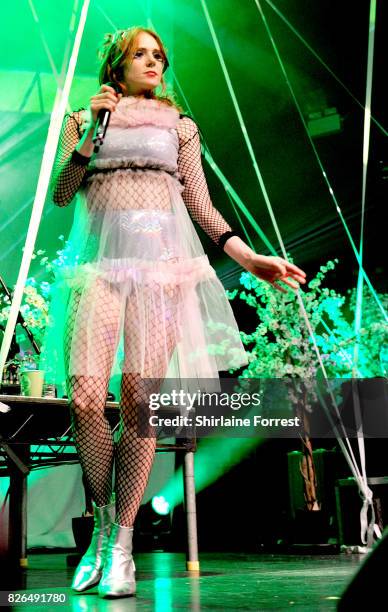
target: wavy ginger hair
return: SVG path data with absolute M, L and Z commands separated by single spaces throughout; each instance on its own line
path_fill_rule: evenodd
M 166 66 L 168 64 L 166 48 L 157 33 L 150 29 L 139 26 L 134 26 L 126 30 L 118 30 L 114 33 L 106 34 L 99 52 L 99 56 L 101 63 L 99 73 L 99 82 L 101 86 L 104 83 L 112 82 L 118 85 L 122 91 L 123 79 L 123 66 L 126 61 L 133 56 L 136 47 L 136 43 L 138 35 L 143 32 L 150 34 L 158 44 Z M 181 109 L 171 93 L 166 93 L 166 84 L 162 73 L 161 81 L 162 95 L 155 94 L 153 90 L 148 91 L 146 97 L 159 100 L 171 106 L 175 106 L 180 112 Z

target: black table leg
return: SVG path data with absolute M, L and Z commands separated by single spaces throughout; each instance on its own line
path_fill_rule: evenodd
M 27 479 L 29 471 L 28 467 L 30 458 L 30 446 L 25 444 L 19 445 L 9 445 L 10 450 L 17 456 L 17 463 L 8 457 L 10 481 L 9 508 L 8 549 L 10 563 L 15 567 L 27 567 L 27 555 L 26 551 L 27 547 Z

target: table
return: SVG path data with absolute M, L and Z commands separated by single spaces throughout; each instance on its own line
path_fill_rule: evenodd
M 0 402 L 10 407 L 9 412 L 0 412 L 0 455 L 3 459 L 3 464 L 0 463 L 0 476 L 10 476 L 9 509 L 8 554 L 11 563 L 22 566 L 27 566 L 27 477 L 31 469 L 37 463 L 44 466 L 59 464 L 65 455 L 67 461 L 71 460 L 78 461 L 71 434 L 70 413 L 67 399 L 47 397 L 41 398 L 10 395 L 0 395 Z M 184 452 L 183 473 L 183 480 L 187 533 L 186 569 L 190 571 L 199 571 L 194 466 L 194 453 L 196 449 L 196 438 L 176 438 L 175 444 L 157 441 L 156 452 Z M 107 402 L 105 412 L 113 431 L 119 425 L 119 404 L 115 402 Z M 49 451 L 33 452 L 37 459 L 31 466 L 31 445 L 44 445 L 49 447 Z M 168 411 L 169 416 L 174 416 L 171 407 L 160 408 L 160 416 Z

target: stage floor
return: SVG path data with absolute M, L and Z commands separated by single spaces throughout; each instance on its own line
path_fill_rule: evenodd
M 201 565 L 200 574 L 196 576 L 185 571 L 185 558 L 183 554 L 160 552 L 135 554 L 137 569 L 137 597 L 104 600 L 98 597 L 96 587 L 81 595 L 72 594 L 69 587 L 74 569 L 67 566 L 67 554 L 62 553 L 30 553 L 28 559 L 28 569 L 24 570 L 20 583 L 14 582 L 14 587 L 20 593 L 34 594 L 55 593 L 65 595 L 67 603 L 61 604 L 46 603 L 13 605 L 11 610 L 52 610 L 50 609 L 81 611 L 107 610 L 111 611 L 154 610 L 161 612 L 178 609 L 187 610 L 284 610 L 292 608 L 296 610 L 335 610 L 342 591 L 357 569 L 364 556 L 356 554 L 318 555 L 241 554 L 233 553 L 204 553 L 200 555 Z

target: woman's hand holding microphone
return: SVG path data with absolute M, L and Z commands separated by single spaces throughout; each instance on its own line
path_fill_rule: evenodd
M 97 120 L 98 114 L 101 109 L 106 109 L 113 113 L 116 109 L 117 102 L 122 98 L 122 93 L 117 93 L 114 88 L 105 84 L 101 86 L 99 93 L 91 97 L 90 102 L 90 108 L 93 121 L 93 128 L 95 125 Z
M 117 93 L 114 88 L 104 83 L 100 88 L 99 92 L 90 98 L 90 112 L 92 120 L 76 148 L 79 153 L 87 157 L 91 157 L 95 146 L 92 139 L 96 125 L 99 112 L 103 109 L 113 112 L 116 110 L 117 103 L 122 98 L 122 93 Z

